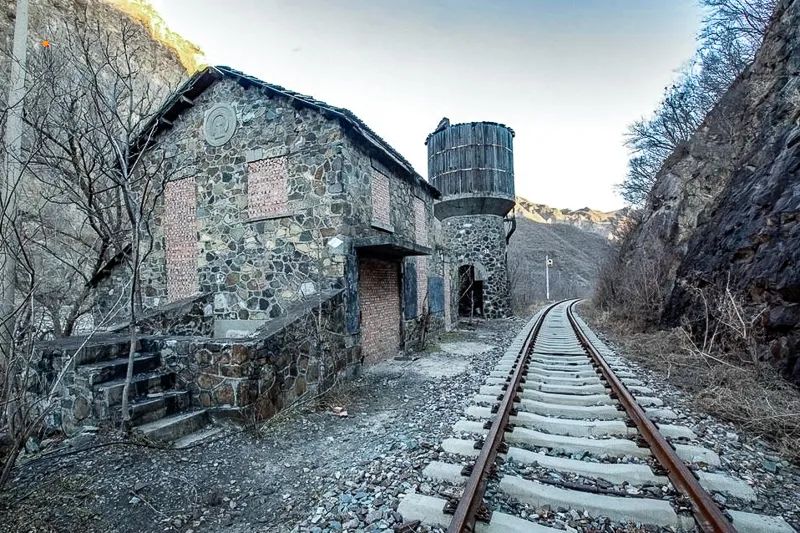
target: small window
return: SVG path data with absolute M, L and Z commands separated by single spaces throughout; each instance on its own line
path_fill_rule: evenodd
M 427 224 L 426 207 L 424 201 L 418 197 L 414 197 L 413 202 L 414 221 L 415 229 L 415 239 L 418 244 L 425 246 L 428 244 L 428 231 Z
M 288 212 L 287 157 L 283 157 L 264 159 L 247 163 L 247 174 L 248 214 L 249 220 L 285 216 Z
M 390 178 L 375 169 L 372 168 L 371 183 L 372 224 L 377 227 L 391 231 L 390 206 Z

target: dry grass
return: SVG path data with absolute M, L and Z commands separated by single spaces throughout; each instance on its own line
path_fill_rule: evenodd
M 614 319 L 611 314 L 585 306 L 580 313 L 598 330 L 606 333 L 625 354 L 691 396 L 693 404 L 703 411 L 733 423 L 740 429 L 774 443 L 782 454 L 800 465 L 800 391 L 785 380 L 774 370 L 764 365 L 757 368 L 742 354 L 708 353 L 698 350 L 681 328 L 648 332 L 631 331 L 630 323 Z

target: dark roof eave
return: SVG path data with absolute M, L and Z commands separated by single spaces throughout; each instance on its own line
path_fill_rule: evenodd
M 394 258 L 400 258 L 410 256 L 427 256 L 432 254 L 432 250 L 430 247 L 421 245 L 393 235 L 381 235 L 383 236 L 361 237 L 353 240 L 353 245 L 358 253 L 377 257 Z

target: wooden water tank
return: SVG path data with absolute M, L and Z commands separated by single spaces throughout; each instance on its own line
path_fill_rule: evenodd
M 505 125 L 491 122 L 476 122 L 452 125 L 444 121 L 438 130 L 429 135 L 426 141 L 428 149 L 428 174 L 430 182 L 441 192 L 442 198 L 435 206 L 435 215 L 440 219 L 458 215 L 489 214 L 504 216 L 513 208 L 515 201 L 513 159 L 513 130 Z

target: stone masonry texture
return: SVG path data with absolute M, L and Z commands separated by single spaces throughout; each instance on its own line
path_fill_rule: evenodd
M 257 407 L 267 415 L 353 366 L 396 356 L 398 352 L 415 346 L 425 326 L 433 336 L 454 313 L 452 268 L 479 255 L 505 260 L 505 253 L 494 237 L 502 238 L 502 218 L 472 217 L 483 225 L 452 244 L 448 227 L 434 218 L 433 193 L 393 159 L 360 142 L 336 117 L 264 88 L 222 75 L 192 100 L 167 129 L 161 131 L 148 157 L 165 160 L 164 168 L 172 188 L 162 199 L 153 217 L 151 251 L 142 270 L 143 303 L 157 318 L 141 328 L 150 340 L 149 350 L 158 351 L 198 406 L 239 411 Z M 213 108 L 227 105 L 236 121 L 231 137 L 216 147 L 204 139 L 204 117 Z M 251 337 L 235 339 L 213 338 L 215 321 L 247 321 L 255 330 Z M 110 297 L 119 295 L 126 278 L 123 267 L 114 268 L 99 287 Z M 503 309 L 487 294 L 487 316 L 503 316 Z M 199 300 L 169 308 L 169 301 L 194 294 Z M 427 297 L 436 302 L 434 313 L 423 320 Z M 503 283 L 487 279 L 487 291 L 500 292 Z M 192 309 L 184 321 L 175 315 L 177 309 Z M 500 266 L 485 260 L 486 268 L 500 273 Z M 326 294 L 321 310 L 312 304 Z M 321 322 L 328 334 L 318 332 Z
M 269 320 L 281 316 L 287 307 L 315 292 L 343 288 L 357 277 L 357 239 L 388 239 L 399 244 L 416 242 L 416 221 L 423 216 L 426 228 L 432 228 L 432 199 L 429 192 L 398 176 L 398 171 L 378 161 L 344 133 L 340 124 L 313 110 L 292 106 L 289 99 L 268 95 L 256 88 L 246 88 L 226 78 L 209 87 L 158 141 L 158 153 L 167 159 L 166 167 L 172 178 L 183 175 L 196 177 L 197 203 L 197 276 L 199 292 L 213 294 L 213 316 L 218 319 Z M 153 250 L 143 270 L 144 304 L 155 308 L 168 301 L 164 225 L 155 224 Z M 202 136 L 204 111 L 221 101 L 235 108 L 238 124 L 231 140 L 219 147 L 209 145 Z M 359 305 L 357 291 L 347 291 L 345 303 L 349 334 L 357 334 Z M 381 227 L 373 227 L 373 187 L 377 189 L 379 199 Z M 275 194 L 285 180 L 285 209 Z M 426 199 L 414 214 L 413 198 Z
M 473 265 L 477 273 L 485 273 L 484 286 L 484 314 L 486 318 L 499 318 L 511 316 L 510 291 L 507 268 L 505 230 L 503 218 L 496 215 L 466 215 L 446 218 L 442 223 L 444 237 L 450 248 L 451 258 L 454 262 L 453 278 L 458 279 L 458 267 L 464 265 Z

